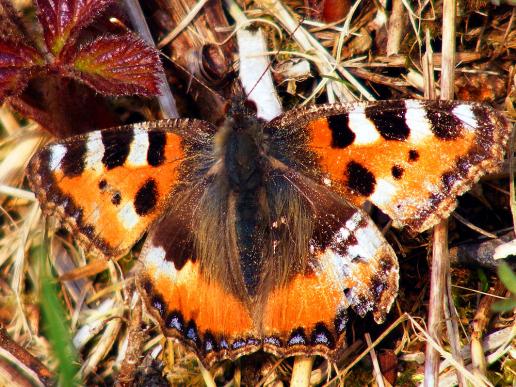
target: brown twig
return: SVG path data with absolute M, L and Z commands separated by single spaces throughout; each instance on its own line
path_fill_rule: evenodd
M 486 360 L 482 344 L 483 333 L 490 319 L 491 313 L 491 305 L 498 299 L 490 295 L 488 296 L 484 296 L 479 303 L 471 328 L 471 337 L 470 346 L 471 350 L 472 370 L 473 374 L 486 376 Z M 496 283 L 489 293 L 498 296 L 503 296 L 506 291 L 504 284 L 498 279 Z
M 404 8 L 402 0 L 392 0 L 392 11 L 388 23 L 388 36 L 386 52 L 388 56 L 399 53 L 402 38 L 404 31 L 404 23 L 406 19 L 404 13 Z
M 443 311 L 447 318 L 451 318 L 449 293 L 445 289 L 451 289 L 449 267 L 448 238 L 447 221 L 445 220 L 434 228 L 434 235 L 433 246 L 428 325 L 429 335 L 438 343 L 440 338 L 440 323 L 442 319 Z M 443 6 L 442 55 L 441 86 L 441 99 L 453 99 L 454 87 L 455 55 L 455 26 L 456 4 L 455 0 L 444 0 Z M 440 356 L 434 347 L 427 343 L 426 352 L 425 375 L 424 386 L 433 386 L 438 384 Z M 457 363 L 462 364 L 458 342 L 458 331 L 452 322 L 447 322 L 449 340 Z M 459 386 L 465 385 L 465 381 L 462 375 L 458 374 Z
M 2 353 L 0 357 L 0 382 L 9 380 L 12 385 L 17 385 L 21 386 L 28 385 L 36 385 L 38 382 L 45 386 L 51 386 L 54 384 L 52 380 L 53 376 L 47 368 L 40 361 L 11 339 L 4 328 L 0 328 L 0 350 Z
M 118 376 L 116 386 L 121 387 L 129 387 L 133 385 L 135 372 L 141 361 L 141 356 L 143 344 L 147 337 L 147 331 L 142 328 L 142 303 L 139 297 L 131 314 L 131 320 L 128 328 L 127 335 L 128 344 L 125 356 L 121 366 L 119 375 Z
M 372 344 L 371 338 L 369 333 L 365 333 L 365 338 L 367 346 L 370 348 L 370 354 L 373 366 L 374 374 L 378 387 L 385 387 L 385 385 L 376 353 Z

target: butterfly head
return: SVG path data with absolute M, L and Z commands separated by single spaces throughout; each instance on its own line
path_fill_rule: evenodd
M 263 172 L 263 167 L 265 162 L 266 148 L 266 142 L 264 138 L 263 128 L 265 122 L 256 116 L 256 105 L 251 101 L 236 98 L 232 100 L 227 112 L 226 119 L 219 129 L 217 136 L 216 143 L 219 156 L 224 162 L 225 167 L 231 188 L 238 191 L 250 189 L 255 189 L 260 183 Z

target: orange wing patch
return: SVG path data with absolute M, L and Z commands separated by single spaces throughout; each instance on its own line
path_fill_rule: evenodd
M 83 245 L 90 247 L 105 256 L 116 256 L 124 253 L 134 244 L 161 213 L 178 179 L 179 169 L 184 156 L 182 140 L 178 134 L 161 130 L 155 130 L 141 126 L 131 126 L 94 132 L 65 141 L 47 146 L 32 159 L 29 165 L 28 179 L 46 214 L 56 215 L 69 230 L 76 232 Z

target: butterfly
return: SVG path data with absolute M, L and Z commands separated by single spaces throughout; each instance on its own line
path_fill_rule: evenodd
M 57 217 L 85 249 L 108 258 L 126 253 L 147 231 L 148 235 L 140 255 L 141 268 L 136 281 L 147 310 L 158 323 L 165 335 L 176 339 L 196 353 L 205 365 L 262 350 L 278 356 L 319 355 L 335 361 L 344 347 L 346 327 L 351 311 L 363 317 L 370 312 L 378 324 L 385 320 L 398 292 L 399 267 L 396 254 L 361 206 L 367 200 L 391 217 L 394 225 L 421 233 L 448 216 L 456 205 L 456 197 L 470 188 L 484 173 L 494 171 L 501 163 L 510 128 L 504 116 L 489 106 L 473 102 L 401 100 L 318 105 L 295 108 L 268 122 L 256 117 L 251 106 L 235 102 L 220 127 L 196 119 L 172 119 L 102 130 L 51 143 L 38 152 L 29 163 L 27 178 L 45 213 Z

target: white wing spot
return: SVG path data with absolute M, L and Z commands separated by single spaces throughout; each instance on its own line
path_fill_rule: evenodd
M 373 259 L 376 255 L 377 250 L 380 248 L 383 242 L 383 239 L 381 235 L 375 225 L 368 221 L 367 225 L 356 230 L 354 234 L 357 241 L 356 245 L 350 245 L 347 251 L 348 255 L 354 258 L 359 257 L 366 260 Z
M 345 225 L 345 228 L 352 232 L 356 229 L 358 225 L 361 221 L 363 218 L 361 213 L 359 212 L 361 211 L 358 211 L 354 213 L 350 219 L 348 219 Z
M 131 142 L 130 152 L 127 159 L 130 165 L 135 166 L 143 166 L 147 165 L 147 154 L 149 146 L 149 141 L 148 132 L 142 129 L 135 129 L 132 144 Z
M 386 179 L 378 179 L 376 185 L 375 192 L 371 195 L 370 200 L 378 206 L 387 206 L 393 199 L 393 198 L 397 193 L 399 188 Z
M 406 111 L 405 120 L 407 125 L 410 129 L 410 136 L 411 142 L 416 144 L 422 142 L 425 138 L 434 136 L 432 129 L 432 124 L 428 119 L 426 115 L 425 109 L 418 100 L 405 100 Z
M 102 171 L 103 167 L 102 160 L 105 151 L 104 146 L 102 140 L 101 131 L 95 131 L 88 134 L 86 145 L 87 149 L 85 163 L 87 168 L 94 170 L 98 172 Z
M 118 214 L 118 218 L 124 227 L 125 229 L 129 230 L 133 228 L 139 222 L 139 217 L 135 210 L 132 202 L 128 202 L 119 210 Z
M 51 152 L 50 156 L 49 169 L 53 171 L 53 170 L 57 170 L 60 166 L 61 162 L 67 151 L 67 147 L 61 144 L 57 144 L 52 146 L 51 146 L 50 150 Z
M 349 127 L 355 135 L 354 144 L 359 145 L 366 145 L 371 144 L 377 141 L 381 137 L 375 126 L 373 122 L 367 118 L 365 114 L 365 110 L 363 105 L 357 105 L 349 114 Z
M 478 127 L 478 123 L 475 114 L 472 109 L 470 105 L 464 104 L 458 104 L 451 112 L 461 121 L 465 124 L 464 126 L 466 130 L 475 131 Z
M 166 261 L 166 253 L 165 249 L 161 246 L 150 245 L 148 249 L 145 251 L 143 260 L 145 263 L 146 267 L 151 268 L 152 271 L 157 272 L 173 280 L 177 277 L 177 271 L 173 263 Z

